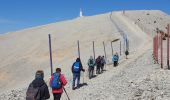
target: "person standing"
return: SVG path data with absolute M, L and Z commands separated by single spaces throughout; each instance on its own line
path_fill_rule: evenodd
M 113 63 L 114 63 L 114 67 L 116 67 L 118 64 L 119 56 L 117 52 L 116 51 L 116 55 L 115 53 L 112 59 Z
M 26 95 L 26 100 L 45 100 L 50 98 L 50 96 L 49 92 L 48 87 L 44 80 L 44 72 L 42 70 L 38 70 L 35 75 L 35 79 L 31 82 L 27 90 Z
M 50 79 L 50 86 L 51 86 L 54 99 L 55 100 L 60 100 L 61 96 L 62 95 L 64 86 L 68 83 L 67 82 L 63 74 L 61 74 L 61 69 L 60 68 L 56 68 L 56 72 L 54 73 L 53 74 Z
M 102 56 L 101 59 L 101 70 L 103 73 L 104 67 L 106 63 L 104 56 Z
M 75 62 L 73 64 L 71 69 L 73 74 L 73 81 L 72 86 L 72 90 L 75 90 L 76 88 L 75 83 L 77 79 L 77 88 L 81 87 L 80 86 L 80 73 L 81 71 L 85 72 L 85 70 L 83 68 L 80 58 L 77 58 Z
M 89 69 L 88 67 L 89 74 L 89 78 L 90 80 L 93 76 L 94 69 L 95 65 L 95 61 L 91 55 L 88 61 L 88 63 Z
M 100 74 L 101 64 L 101 56 L 97 56 L 99 57 L 96 59 L 96 66 L 97 66 L 96 70 L 96 74 Z

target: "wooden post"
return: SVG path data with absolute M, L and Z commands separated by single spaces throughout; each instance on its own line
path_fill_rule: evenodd
M 94 40 L 93 42 L 93 49 L 94 61 L 95 59 L 95 51 Z
M 168 69 L 170 69 L 169 64 L 169 25 L 168 23 L 167 30 L 167 63 Z
M 50 62 L 51 72 L 51 76 L 53 74 L 53 70 L 52 57 L 52 53 L 51 40 L 51 36 L 52 35 L 48 34 L 49 38 L 49 46 L 50 58 Z

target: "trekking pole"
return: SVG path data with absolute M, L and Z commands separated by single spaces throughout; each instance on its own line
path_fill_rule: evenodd
M 67 93 L 65 88 L 63 86 L 63 89 L 65 92 L 68 99 L 69 100 L 70 100 L 70 99 Z
M 52 35 L 48 34 L 49 38 L 49 48 L 50 56 L 50 60 L 51 72 L 51 76 L 53 73 L 53 69 L 52 58 L 52 54 L 51 41 L 51 36 Z

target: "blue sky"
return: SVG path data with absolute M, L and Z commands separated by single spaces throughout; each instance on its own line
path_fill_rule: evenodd
M 0 34 L 7 32 L 9 32 L 40 25 L 42 25 L 54 22 L 66 20 L 75 18 L 79 15 L 79 11 L 81 7 L 82 8 L 85 16 L 89 16 L 108 12 L 118 10 L 142 10 L 144 9 L 149 10 L 153 9 L 154 10 L 161 10 L 169 14 L 170 16 L 170 0 L 0 0 Z

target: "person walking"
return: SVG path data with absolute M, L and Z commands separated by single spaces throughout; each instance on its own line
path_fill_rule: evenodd
M 125 52 L 126 59 L 128 59 L 127 56 L 129 55 L 129 51 L 127 49 Z
M 93 76 L 94 69 L 95 65 L 95 61 L 91 55 L 88 61 L 88 63 L 89 69 L 88 67 L 89 74 L 89 78 L 90 80 Z
M 96 66 L 97 66 L 96 70 L 96 74 L 100 74 L 101 64 L 101 56 L 97 56 L 99 57 L 96 59 Z
M 61 74 L 61 69 L 60 68 L 56 68 L 56 72 L 54 73 L 53 74 L 50 79 L 50 87 L 52 88 L 52 92 L 53 94 L 54 100 L 60 100 L 61 96 L 62 95 L 64 86 L 67 84 L 67 80 L 65 78 L 63 74 Z
M 80 87 L 80 73 L 81 71 L 85 72 L 85 70 L 83 68 L 80 58 L 77 58 L 75 62 L 73 64 L 71 69 L 73 74 L 73 81 L 72 86 L 72 90 L 76 90 L 75 89 Z M 77 81 L 77 88 L 75 85 L 76 79 Z
M 104 56 L 102 56 L 101 59 L 101 70 L 103 73 L 104 67 L 106 63 Z
M 31 82 L 27 90 L 26 95 L 26 100 L 45 100 L 50 98 L 50 96 L 49 92 L 48 87 L 44 80 L 44 72 L 42 70 L 38 70 L 35 75 L 35 79 Z
M 114 67 L 116 67 L 118 64 L 119 56 L 117 52 L 116 51 L 116 55 L 115 53 L 112 59 L 113 63 L 114 63 Z

